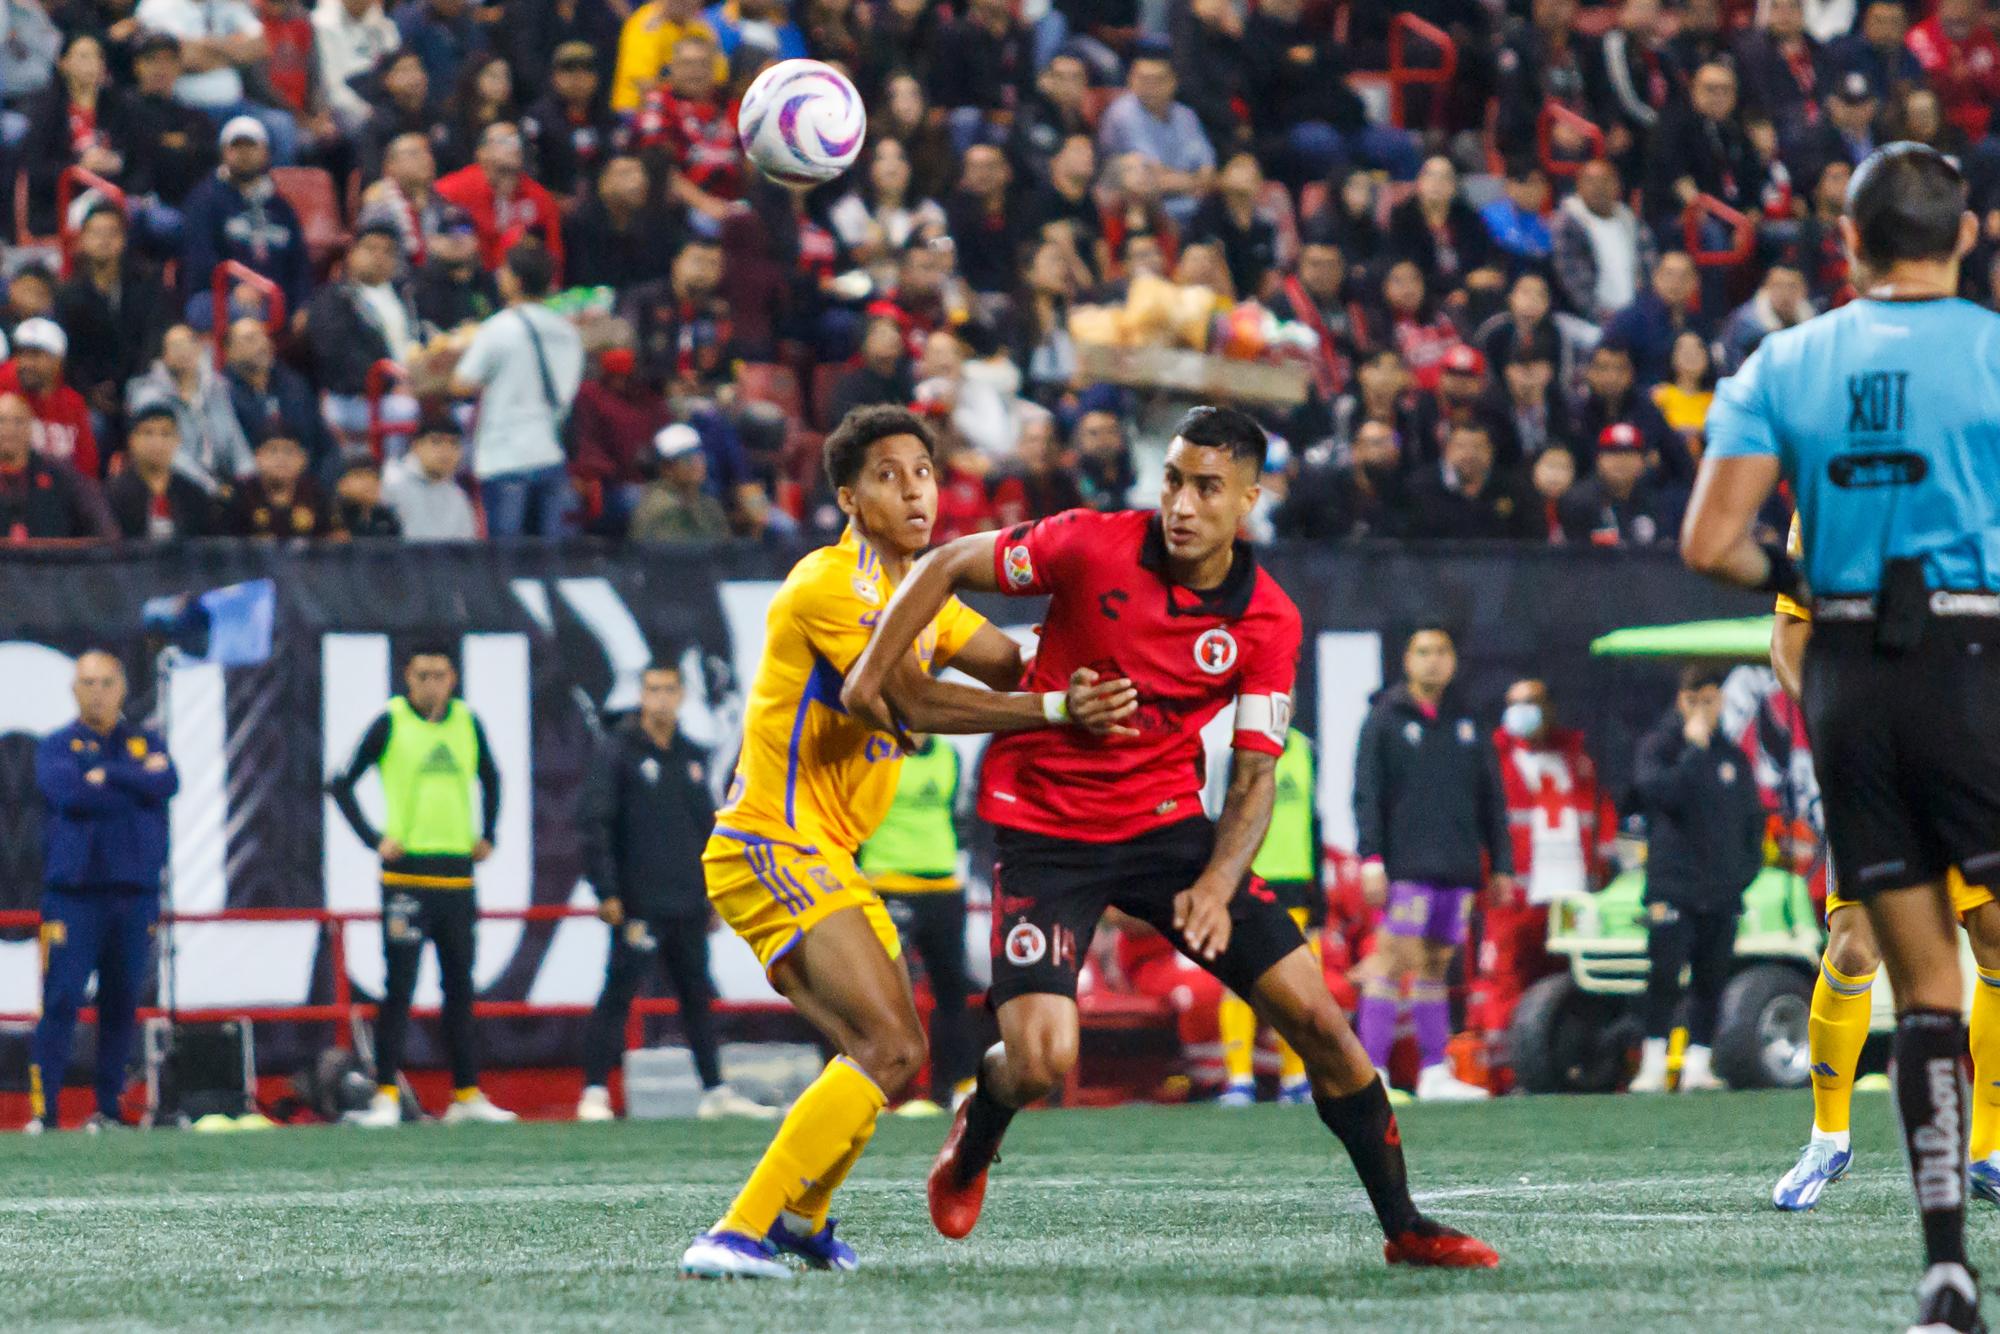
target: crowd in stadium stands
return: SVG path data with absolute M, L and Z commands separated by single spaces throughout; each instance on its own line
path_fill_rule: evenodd
M 940 539 L 1058 510 L 1148 503 L 1143 392 L 1084 379 L 1071 315 L 1152 275 L 1212 289 L 1217 319 L 1246 300 L 1310 331 L 1305 402 L 1259 410 L 1278 436 L 1256 538 L 1452 538 L 1622 546 L 1670 541 L 1688 496 L 1711 388 L 1767 335 L 1852 296 L 1834 225 L 1852 165 L 1889 138 L 1919 139 L 1959 157 L 1985 225 L 1967 296 L 1991 303 L 2000 268 L 2000 141 L 1988 137 L 2000 52 L 1983 0 L 1637 0 L 1581 11 L 1574 0 L 1411 0 L 1419 24 L 1372 0 L 721 0 L 200 0 L 0 0 L 0 177 L 11 235 L 0 314 L 0 540 L 246 536 L 458 538 L 581 531 L 647 542 L 813 535 L 839 520 L 812 468 L 814 433 L 862 403 L 918 404 L 942 434 Z M 745 166 L 734 132 L 734 98 L 770 60 L 806 54 L 848 70 L 871 110 L 865 155 L 849 174 L 798 201 Z M 1449 37 L 1451 78 L 1384 87 L 1377 70 L 1439 67 Z M 559 312 L 569 340 L 512 309 Z

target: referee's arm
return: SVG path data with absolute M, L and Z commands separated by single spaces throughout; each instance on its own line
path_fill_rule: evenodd
M 1794 596 L 1794 600 L 1804 602 L 1802 580 L 1797 568 L 1777 543 L 1761 545 L 1752 536 L 1755 519 L 1780 479 L 1780 461 L 1772 455 L 1743 455 L 1723 458 L 1704 456 L 1679 540 L 1684 561 L 1693 570 L 1723 582 Z

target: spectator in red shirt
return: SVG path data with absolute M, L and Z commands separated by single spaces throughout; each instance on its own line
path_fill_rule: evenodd
M 1430 298 L 1424 273 L 1416 262 L 1405 258 L 1393 264 L 1383 276 L 1380 287 L 1381 304 L 1369 313 L 1367 342 L 1373 347 L 1389 347 L 1398 352 L 1418 388 L 1429 392 L 1437 389 L 1443 357 L 1451 348 L 1460 344 L 1460 334 L 1452 322 Z
M 488 271 L 497 270 L 511 246 L 530 233 L 538 235 L 552 256 L 560 283 L 564 254 L 558 206 L 545 188 L 524 174 L 524 147 L 516 125 L 503 121 L 488 126 L 481 138 L 475 163 L 436 182 L 436 194 L 472 216 L 479 237 L 481 266 Z
M 664 83 L 649 92 L 631 127 L 631 143 L 648 161 L 656 175 L 668 180 L 670 197 L 690 210 L 720 222 L 744 190 L 742 159 L 735 126 L 735 103 L 726 100 L 716 75 L 715 44 L 706 35 L 690 32 L 677 41 Z
M 633 347 L 608 348 L 599 356 L 599 375 L 583 381 L 570 418 L 573 441 L 571 471 L 592 512 L 591 527 L 612 535 L 624 533 L 646 482 L 641 465 L 646 448 L 673 417 L 663 394 L 636 373 L 637 357 Z
M 1974 142 L 1986 135 L 1994 100 L 2000 97 L 2000 46 L 1980 15 L 1977 0 L 1938 0 L 1935 14 L 1910 28 L 1906 41 L 1944 107 L 1947 118 Z
M 19 393 L 34 414 L 33 445 L 39 455 L 68 465 L 88 479 L 100 475 L 100 462 L 88 406 L 80 393 L 62 381 L 62 364 L 68 350 L 68 340 L 62 328 L 49 319 L 37 318 L 22 322 L 13 333 L 14 358 L 0 367 L 0 393 Z

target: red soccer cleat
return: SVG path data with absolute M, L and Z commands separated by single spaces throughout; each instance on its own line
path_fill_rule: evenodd
M 1426 1230 L 1408 1230 L 1385 1242 L 1384 1257 L 1388 1264 L 1463 1269 L 1487 1269 L 1499 1267 L 1500 1258 L 1494 1249 L 1479 1239 L 1439 1225 L 1432 1225 Z
M 987 1165 L 983 1164 L 967 1178 L 964 1141 L 970 1100 L 956 1112 L 950 1132 L 931 1169 L 927 1181 L 927 1194 L 930 1213 L 934 1225 L 941 1234 L 952 1239 L 962 1239 L 974 1229 L 979 1218 L 987 1185 Z

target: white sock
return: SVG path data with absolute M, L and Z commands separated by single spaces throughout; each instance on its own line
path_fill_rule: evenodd
M 1667 1061 L 1668 1047 L 1667 1038 L 1645 1038 L 1642 1045 L 1642 1070 L 1658 1069 L 1664 1070 Z
M 781 1219 L 785 1227 L 796 1236 L 810 1236 L 817 1230 L 809 1219 L 790 1210 L 784 1210 L 781 1214 Z
M 1837 1151 L 1844 1152 L 1850 1148 L 1850 1131 L 1832 1132 L 1824 1131 L 1815 1124 L 1812 1129 L 1811 1138 L 1814 1142 L 1830 1142 Z

